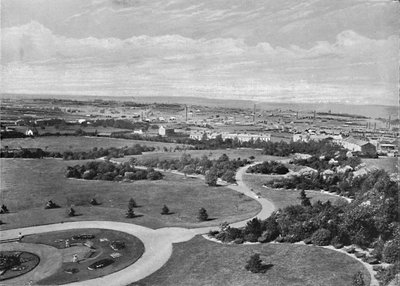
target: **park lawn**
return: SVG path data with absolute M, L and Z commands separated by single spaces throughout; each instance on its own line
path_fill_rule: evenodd
M 166 173 L 164 179 L 156 181 L 143 180 L 130 183 L 103 181 L 91 181 L 66 178 L 64 174 L 67 166 L 84 163 L 86 161 L 65 161 L 57 159 L 1 159 L 1 204 L 5 204 L 10 210 L 9 214 L 0 215 L 0 219 L 5 223 L 0 228 L 5 229 L 35 225 L 55 223 L 62 221 L 103 220 L 129 222 L 155 228 L 170 226 L 197 227 L 216 225 L 224 221 L 233 222 L 242 220 L 252 217 L 260 211 L 261 207 L 255 200 L 244 196 L 226 187 L 207 187 L 203 180 Z M 132 219 L 125 218 L 129 198 L 134 198 L 140 207 L 133 209 L 138 216 Z M 210 220 L 205 222 L 197 222 L 197 212 L 202 206 L 207 210 Z M 62 208 L 45 210 L 44 206 L 50 199 Z M 67 216 L 67 208 L 72 207 L 76 210 L 77 216 L 71 218 Z M 164 204 L 168 206 L 172 214 L 168 215 L 160 215 L 161 210 Z M 89 203 L 93 197 L 102 205 L 93 206 Z
M 210 285 L 248 286 L 253 285 L 284 286 L 325 285 L 323 286 L 351 285 L 353 275 L 358 271 L 362 271 L 366 285 L 369 285 L 370 278 L 368 272 L 360 262 L 342 253 L 319 247 L 294 244 L 275 244 L 229 245 L 216 243 L 206 240 L 200 236 L 197 236 L 190 241 L 174 245 L 172 256 L 162 268 L 146 278 L 129 286 L 161 285 L 165 286 L 172 285 Z M 253 253 L 258 253 L 265 264 L 272 265 L 264 274 L 254 274 L 245 270 L 245 264 Z
M 396 173 L 398 172 L 399 160 L 399 158 L 395 157 L 388 157 L 386 158 L 379 158 L 375 159 L 369 158 L 364 158 L 363 157 L 362 162 L 366 164 L 367 167 L 372 167 L 374 166 L 380 169 L 382 169 L 386 170 L 389 174 Z
M 23 138 L 19 138 L 5 139 L 1 140 L 2 147 L 7 146 L 11 149 L 16 148 L 40 148 L 44 150 L 56 152 L 75 151 L 87 151 L 91 150 L 95 147 L 100 148 L 107 148 L 114 147 L 118 148 L 128 146 L 132 146 L 136 144 L 144 145 L 162 149 L 164 146 L 168 148 L 174 148 L 179 144 L 159 142 L 138 140 L 123 139 L 104 137 L 71 136 L 43 136 L 45 137 Z
M 21 242 L 28 243 L 44 244 L 60 249 L 63 256 L 63 263 L 61 268 L 54 274 L 38 282 L 38 284 L 45 285 L 58 285 L 91 279 L 107 275 L 120 270 L 136 262 L 142 255 L 145 249 L 143 243 L 136 237 L 125 233 L 111 230 L 97 229 L 78 229 L 64 231 L 50 232 L 25 236 Z M 78 252 L 82 249 L 82 245 L 78 247 L 72 246 L 69 248 L 65 248 L 65 240 L 68 238 L 71 244 L 76 243 L 80 244 L 86 242 L 87 240 L 79 240 L 75 241 L 71 239 L 74 234 L 92 234 L 96 238 L 88 240 L 94 243 L 93 244 L 94 255 L 87 259 L 83 259 L 84 252 Z M 116 258 L 114 263 L 106 267 L 95 270 L 88 270 L 87 267 L 95 262 L 105 258 L 111 258 L 110 255 L 116 252 L 121 253 L 120 257 Z M 116 240 L 125 242 L 125 248 L 115 251 L 110 247 L 110 243 Z M 72 257 L 73 253 L 78 254 L 79 259 L 79 263 L 72 263 Z M 66 273 L 65 270 L 75 268 L 80 271 L 74 274 Z M 100 242 L 100 238 L 106 238 L 109 240 Z M 85 247 L 85 253 L 90 249 Z
M 255 193 L 260 193 L 262 197 L 263 197 L 271 201 L 274 205 L 276 209 L 287 207 L 287 206 L 300 204 L 299 195 L 301 191 L 293 190 L 267 188 L 263 187 L 266 181 L 270 180 L 274 175 L 244 174 L 243 178 L 244 182 L 248 187 L 253 189 Z M 327 194 L 316 191 L 306 191 L 307 196 L 311 198 L 311 202 L 313 203 L 319 200 L 323 202 L 329 200 L 333 203 L 335 202 L 346 203 L 346 200 L 337 196 Z
M 124 158 L 117 158 L 114 160 L 122 162 L 128 161 L 132 157 L 140 159 L 153 159 L 157 158 L 161 160 L 180 159 L 183 154 L 189 154 L 193 158 L 200 158 L 205 155 L 210 159 L 218 159 L 221 155 L 225 154 L 231 159 L 235 159 L 239 158 L 244 159 L 249 159 L 250 155 L 255 157 L 254 161 L 277 160 L 281 160 L 285 157 L 272 156 L 268 155 L 263 155 L 261 150 L 257 149 L 243 148 L 241 149 L 232 149 L 210 150 L 191 150 L 171 152 L 153 152 L 145 153 L 142 155 L 125 156 Z

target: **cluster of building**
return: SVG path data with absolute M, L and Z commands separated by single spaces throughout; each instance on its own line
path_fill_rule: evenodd
M 204 138 L 210 139 L 214 139 L 218 137 L 219 136 L 221 136 L 222 140 L 230 139 L 232 140 L 236 139 L 240 142 L 248 142 L 252 140 L 254 141 L 259 140 L 265 142 L 270 141 L 271 139 L 271 134 L 265 133 L 235 133 L 219 132 L 215 132 L 199 130 L 194 130 L 192 131 L 191 131 L 189 136 L 191 139 L 200 140 Z

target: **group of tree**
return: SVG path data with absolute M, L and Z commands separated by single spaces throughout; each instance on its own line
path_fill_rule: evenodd
M 161 172 L 156 171 L 152 168 L 148 168 L 147 170 L 141 169 L 137 169 L 133 167 L 128 163 L 118 164 L 107 161 L 101 162 L 91 161 L 83 165 L 79 165 L 71 166 L 67 167 L 66 176 L 68 178 L 73 178 L 91 180 L 123 181 L 150 180 L 159 180 L 163 178 L 163 176 Z
M 206 183 L 211 186 L 215 186 L 218 178 L 220 178 L 230 183 L 235 183 L 235 173 L 238 168 L 244 166 L 250 162 L 246 159 L 236 159 L 230 160 L 226 154 L 221 155 L 218 159 L 211 160 L 205 154 L 200 158 L 193 158 L 188 154 L 184 153 L 180 159 L 159 159 L 158 157 L 147 159 L 132 160 L 131 163 L 139 165 L 167 170 L 176 170 L 184 173 L 185 175 L 190 174 L 201 174 L 206 176 Z
M 209 233 L 220 241 L 240 243 L 244 241 L 257 242 L 268 242 L 272 241 L 294 243 L 300 241 L 317 245 L 332 245 L 338 248 L 347 245 L 357 245 L 364 248 L 373 248 L 372 259 L 394 264 L 389 270 L 395 273 L 400 253 L 400 228 L 398 206 L 399 195 L 397 182 L 391 181 L 386 172 L 378 170 L 363 179 L 353 201 L 349 203 L 340 202 L 333 204 L 329 201 L 323 203 L 319 201 L 312 204 L 304 192 L 300 194 L 300 204 L 287 207 L 276 211 L 266 220 L 253 219 L 249 221 L 245 227 L 240 229 L 226 226 L 219 231 Z
M 62 154 L 58 152 L 53 152 L 45 151 L 40 148 L 26 148 L 10 149 L 6 146 L 0 150 L 0 158 L 29 158 L 40 159 L 46 157 L 57 158 L 61 158 Z
M 344 149 L 336 152 L 334 156 L 324 155 L 318 156 L 314 155 L 306 159 L 295 159 L 290 162 L 292 164 L 309 167 L 321 172 L 325 170 L 331 170 L 338 166 L 344 167 L 345 166 L 349 166 L 353 168 L 361 164 L 361 159 L 356 156 L 347 157 L 346 154 L 347 153 Z
M 362 175 L 354 175 L 354 172 L 350 171 L 339 173 L 333 173 L 330 175 L 326 175 L 323 173 L 316 172 L 290 176 L 286 178 L 281 178 L 267 181 L 265 185 L 276 189 L 282 188 L 286 189 L 307 190 L 322 190 L 344 196 L 352 199 L 356 197 L 357 194 L 361 194 L 369 190 L 371 186 L 371 181 L 376 180 L 376 178 L 385 178 L 380 180 L 386 180 L 390 182 L 390 176 L 383 170 L 378 170 Z
M 147 146 L 144 145 L 136 144 L 130 147 L 126 146 L 121 148 L 109 147 L 111 148 L 99 148 L 95 147 L 91 150 L 86 152 L 84 151 L 66 151 L 62 154 L 63 160 L 81 160 L 94 159 L 103 157 L 112 158 L 119 158 L 130 155 L 140 155 L 144 152 L 154 151 L 156 148 Z
M 246 172 L 249 173 L 271 174 L 278 174 L 280 175 L 289 173 L 289 169 L 283 164 L 279 162 L 273 161 L 264 161 L 263 163 L 252 166 L 248 168 Z

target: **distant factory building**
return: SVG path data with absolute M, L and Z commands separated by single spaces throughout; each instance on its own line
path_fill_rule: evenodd
M 341 139 L 341 144 L 342 146 L 350 151 L 357 152 L 359 152 L 363 154 L 371 156 L 375 156 L 376 154 L 376 146 L 369 142 L 364 140 L 358 139 L 353 137 L 349 137 L 342 140 Z

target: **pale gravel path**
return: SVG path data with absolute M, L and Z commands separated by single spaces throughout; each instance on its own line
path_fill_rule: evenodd
M 145 251 L 141 258 L 133 264 L 117 272 L 102 277 L 75 283 L 66 284 L 64 285 L 96 286 L 100 285 L 119 286 L 123 286 L 141 280 L 161 268 L 169 259 L 172 253 L 172 244 L 191 240 L 195 235 L 208 233 L 209 231 L 218 229 L 218 227 L 207 227 L 191 229 L 172 227 L 154 230 L 149 228 L 137 225 L 119 222 L 105 221 L 81 221 L 77 222 L 62 223 L 2 231 L 0 234 L 1 239 L 16 238 L 21 231 L 24 235 L 72 229 L 91 228 L 96 228 L 107 229 L 124 232 L 135 236 L 143 242 L 145 247 Z M 255 216 L 261 219 L 265 219 L 270 216 L 275 209 L 274 204 L 264 198 L 260 198 L 252 191 L 247 187 L 243 181 L 243 177 L 248 167 L 261 163 L 260 161 L 253 164 L 239 168 L 236 174 L 237 185 L 226 185 L 231 189 L 241 193 L 259 202 L 262 207 L 261 211 Z M 364 265 L 371 275 L 371 286 L 378 286 L 371 265 L 360 261 Z M 230 224 L 233 227 L 244 227 L 250 218 L 242 221 Z M 34 283 L 45 277 L 33 279 Z M 26 275 L 22 275 L 20 279 L 24 279 Z

